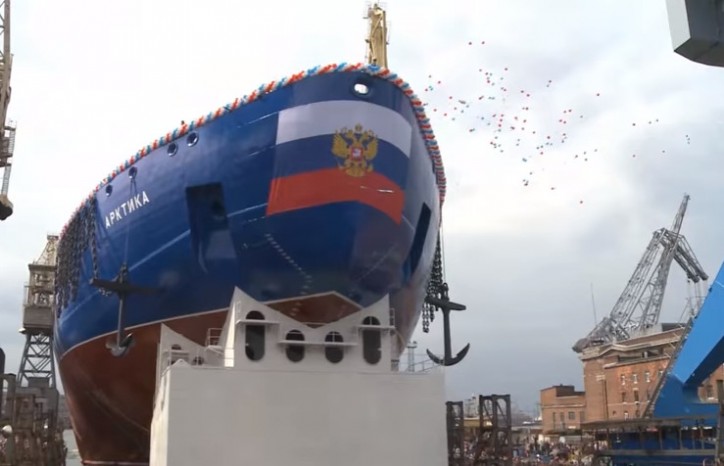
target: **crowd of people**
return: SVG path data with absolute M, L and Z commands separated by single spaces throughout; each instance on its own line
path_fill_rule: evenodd
M 479 447 L 475 438 L 465 440 L 462 452 L 458 447 L 453 452 L 453 460 L 459 460 L 458 466 L 466 466 L 487 465 L 499 463 L 501 466 L 506 464 L 521 465 L 557 465 L 590 466 L 593 458 L 593 449 L 586 446 L 569 445 L 564 443 L 553 443 L 545 442 L 540 444 L 536 441 L 513 447 L 510 452 L 511 458 L 504 457 L 497 458 L 494 451 Z

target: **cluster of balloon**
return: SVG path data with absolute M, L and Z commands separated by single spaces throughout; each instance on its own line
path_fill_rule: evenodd
M 569 162 L 584 163 L 601 154 L 596 146 L 583 150 L 560 150 L 569 138 L 569 133 L 584 127 L 587 115 L 605 107 L 606 99 L 601 91 L 589 92 L 588 97 L 589 102 L 582 102 L 580 94 L 575 98 L 586 111 L 579 111 L 571 105 L 562 107 L 559 99 L 553 99 L 551 93 L 556 87 L 552 79 L 540 79 L 528 70 L 521 75 L 522 79 L 515 79 L 507 66 L 497 70 L 488 69 L 478 66 L 471 68 L 472 73 L 477 67 L 477 89 L 463 96 L 439 76 L 430 74 L 422 96 L 428 112 L 433 118 L 440 117 L 464 126 L 468 133 L 488 135 L 488 145 L 491 151 L 515 157 L 527 166 L 522 182 L 523 186 L 532 186 L 535 172 L 531 166 L 533 161 L 540 162 L 547 160 L 545 156 L 555 148 L 558 155 L 563 154 Z M 643 121 L 632 121 L 630 127 L 634 130 L 659 123 L 659 117 Z M 474 48 L 486 46 L 486 41 L 474 42 L 469 40 L 468 46 L 473 48 L 479 60 L 481 55 Z M 539 171 L 545 171 L 545 163 L 538 163 Z M 691 143 L 690 136 L 686 134 L 686 145 Z M 545 186 L 551 191 L 555 191 L 557 186 Z M 468 72 L 455 69 L 456 74 Z M 666 154 L 666 150 L 661 148 L 661 154 Z M 638 154 L 632 153 L 632 158 L 636 158 Z M 560 88 L 556 96 L 561 96 Z M 577 203 L 584 204 L 582 198 Z M 624 122 L 629 118 L 620 118 Z

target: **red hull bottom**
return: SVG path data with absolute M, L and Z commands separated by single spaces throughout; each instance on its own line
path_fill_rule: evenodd
M 158 344 L 160 335 L 160 322 L 132 329 L 135 343 L 126 356 L 119 358 L 112 357 L 105 343 L 116 335 L 89 341 L 67 353 L 58 364 L 81 458 L 86 465 L 148 465 L 150 445 L 150 428 L 153 412 Z M 228 311 L 224 310 L 180 318 L 164 322 L 171 329 L 200 344 L 205 344 L 208 328 L 222 328 Z
M 135 344 L 124 357 L 114 358 L 105 343 L 114 338 L 115 334 L 89 341 L 65 354 L 59 363 L 61 376 L 81 458 L 84 464 L 93 465 L 139 466 L 148 464 L 150 445 L 150 429 L 153 413 L 153 401 L 155 393 L 157 352 L 160 335 L 160 322 L 130 329 L 134 336 Z M 302 322 L 319 324 L 334 321 L 358 311 L 359 306 L 333 293 L 275 302 L 268 305 Z M 223 328 L 228 310 L 221 310 L 164 321 L 163 324 L 199 344 L 205 344 L 208 328 Z

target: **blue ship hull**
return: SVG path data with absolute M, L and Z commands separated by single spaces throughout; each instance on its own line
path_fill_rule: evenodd
M 210 327 L 219 327 L 235 287 L 305 323 L 334 321 L 389 295 L 399 336 L 398 354 L 402 351 L 419 318 L 437 240 L 444 180 L 429 128 L 419 103 L 401 80 L 376 67 L 338 66 L 328 73 L 313 70 L 272 85 L 163 137 L 108 177 L 74 215 L 61 236 L 58 252 L 56 351 L 81 455 L 90 464 L 145 464 L 148 460 L 158 324 L 166 323 L 202 344 Z M 89 284 L 93 278 L 112 280 L 126 263 L 131 283 L 156 290 L 153 294 L 132 294 L 126 299 L 125 326 L 133 331 L 137 341 L 124 358 L 113 357 L 105 346 L 118 327 L 118 299 Z

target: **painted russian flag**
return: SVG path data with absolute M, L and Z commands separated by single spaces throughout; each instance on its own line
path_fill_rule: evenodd
M 274 169 L 267 206 L 267 216 L 295 210 L 342 202 L 359 202 L 379 210 L 396 222 L 400 223 L 405 199 L 406 178 L 412 140 L 412 126 L 401 114 L 391 109 L 369 102 L 350 100 L 338 100 L 313 103 L 283 110 L 278 115 Z

